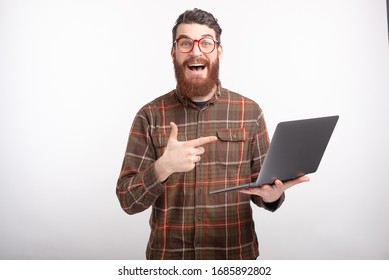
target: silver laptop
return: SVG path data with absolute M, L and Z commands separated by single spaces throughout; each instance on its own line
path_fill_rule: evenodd
M 225 192 L 247 188 L 258 187 L 267 184 L 273 184 L 276 179 L 283 181 L 291 180 L 304 175 L 316 172 L 332 134 L 338 120 L 339 116 L 324 117 L 292 121 L 282 122 L 278 124 L 275 131 L 262 167 L 256 182 L 210 192 L 210 194 Z

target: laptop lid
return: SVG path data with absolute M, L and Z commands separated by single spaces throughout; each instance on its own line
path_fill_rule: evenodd
M 276 179 L 283 181 L 291 180 L 304 175 L 316 172 L 332 134 L 338 120 L 340 116 L 331 116 L 325 117 L 300 120 L 282 122 L 278 124 L 275 131 L 263 164 L 256 182 L 210 192 L 212 194 L 231 191 L 245 188 L 258 187 L 267 184 L 273 184 Z

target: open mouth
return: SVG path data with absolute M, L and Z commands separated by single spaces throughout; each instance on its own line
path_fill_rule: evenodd
M 206 66 L 204 65 L 206 64 L 189 64 L 188 67 L 191 71 L 199 71 L 204 70 Z

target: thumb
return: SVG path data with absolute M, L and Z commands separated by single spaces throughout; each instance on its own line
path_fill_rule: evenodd
M 175 141 L 177 141 L 178 129 L 175 123 L 174 122 L 170 122 L 171 127 L 171 131 L 168 142 Z

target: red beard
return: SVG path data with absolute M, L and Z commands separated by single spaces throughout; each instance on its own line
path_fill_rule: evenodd
M 218 85 L 219 79 L 219 58 L 217 57 L 216 61 L 211 65 L 209 61 L 203 58 L 196 59 L 190 58 L 186 60 L 180 65 L 174 57 L 174 64 L 175 74 L 177 82 L 178 88 L 181 94 L 192 100 L 194 98 L 199 97 L 203 97 L 209 95 L 212 90 Z M 208 71 L 206 79 L 201 78 L 197 79 L 187 79 L 185 76 L 185 70 L 189 65 L 195 61 L 201 63 L 205 65 Z

